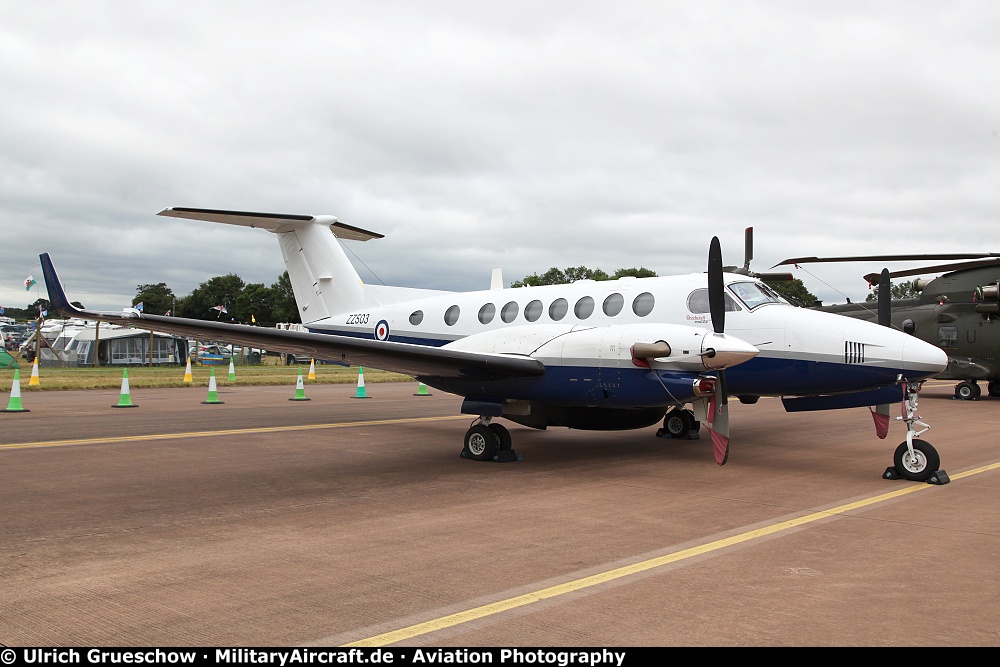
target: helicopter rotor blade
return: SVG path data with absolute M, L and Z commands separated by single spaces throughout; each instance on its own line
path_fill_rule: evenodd
M 818 257 L 806 257 L 786 259 L 770 268 L 786 265 L 812 263 L 861 262 L 882 262 L 905 261 L 936 260 L 955 260 L 978 259 L 990 257 L 1000 257 L 1000 253 L 966 253 L 964 254 L 920 254 L 898 255 L 878 255 L 822 258 Z
M 1000 266 L 1000 259 L 992 259 L 990 260 L 984 260 L 960 263 L 954 263 L 922 267 L 890 272 L 890 278 L 904 277 L 932 273 L 939 273 L 992 266 Z M 879 279 L 879 275 L 874 273 L 864 275 L 864 278 L 871 284 L 876 284 Z

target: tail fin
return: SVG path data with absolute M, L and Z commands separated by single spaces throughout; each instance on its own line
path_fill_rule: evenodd
M 174 207 L 163 210 L 158 215 L 263 228 L 277 235 L 302 322 L 308 323 L 339 313 L 361 309 L 365 303 L 363 283 L 335 237 L 361 241 L 383 238 L 383 235 L 341 223 L 333 216 L 307 216 Z

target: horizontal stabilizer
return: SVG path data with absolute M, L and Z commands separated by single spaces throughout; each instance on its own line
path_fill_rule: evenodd
M 157 215 L 229 224 L 265 229 L 277 233 L 293 231 L 314 224 L 326 224 L 336 237 L 349 240 L 363 241 L 384 238 L 384 235 L 342 223 L 334 216 L 328 215 L 312 216 L 304 215 L 251 212 L 179 207 L 172 207 L 163 210 Z

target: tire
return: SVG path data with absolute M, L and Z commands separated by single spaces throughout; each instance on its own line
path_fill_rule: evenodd
M 258 352 L 252 352 L 249 356 L 249 360 L 251 364 L 260 364 L 261 360 L 261 354 Z
M 498 451 L 503 450 L 508 450 L 512 449 L 512 438 L 507 428 L 501 424 L 495 423 L 491 423 L 488 428 L 497 436 L 498 442 Z
M 673 438 L 681 438 L 686 437 L 693 428 L 694 420 L 692 416 L 687 410 L 679 409 L 669 411 L 664 418 L 663 425 L 664 435 Z
M 1000 382 L 996 381 L 989 382 L 987 387 L 989 396 L 996 398 L 1000 396 Z
M 940 467 L 940 458 L 934 447 L 924 440 L 913 439 L 914 458 L 910 458 L 906 442 L 901 443 L 897 448 L 894 455 L 894 465 L 897 471 L 903 478 L 913 481 L 927 481 Z
M 978 386 L 968 381 L 963 381 L 958 384 L 955 389 L 955 397 L 962 400 L 975 400 L 980 392 L 977 392 Z
M 482 461 L 487 461 L 492 459 L 495 455 L 499 447 L 499 440 L 495 432 L 487 426 L 483 424 L 478 424 L 469 429 L 465 435 L 465 449 L 473 460 Z
M 295 364 L 295 356 L 291 354 L 287 354 L 286 357 L 286 366 L 290 366 Z

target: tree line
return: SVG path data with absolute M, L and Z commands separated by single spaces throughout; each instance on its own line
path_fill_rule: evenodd
M 611 275 L 599 268 L 593 269 L 583 266 L 562 268 L 553 267 L 541 275 L 534 273 L 518 281 L 512 282 L 511 287 L 517 287 L 551 285 L 571 283 L 577 280 L 588 279 L 599 281 L 613 280 L 627 276 L 632 276 L 640 278 L 657 276 L 656 272 L 644 267 L 634 268 L 620 268 Z M 791 281 L 766 281 L 769 286 L 795 304 L 810 307 L 816 304 L 817 298 L 808 290 L 800 279 L 795 279 Z

